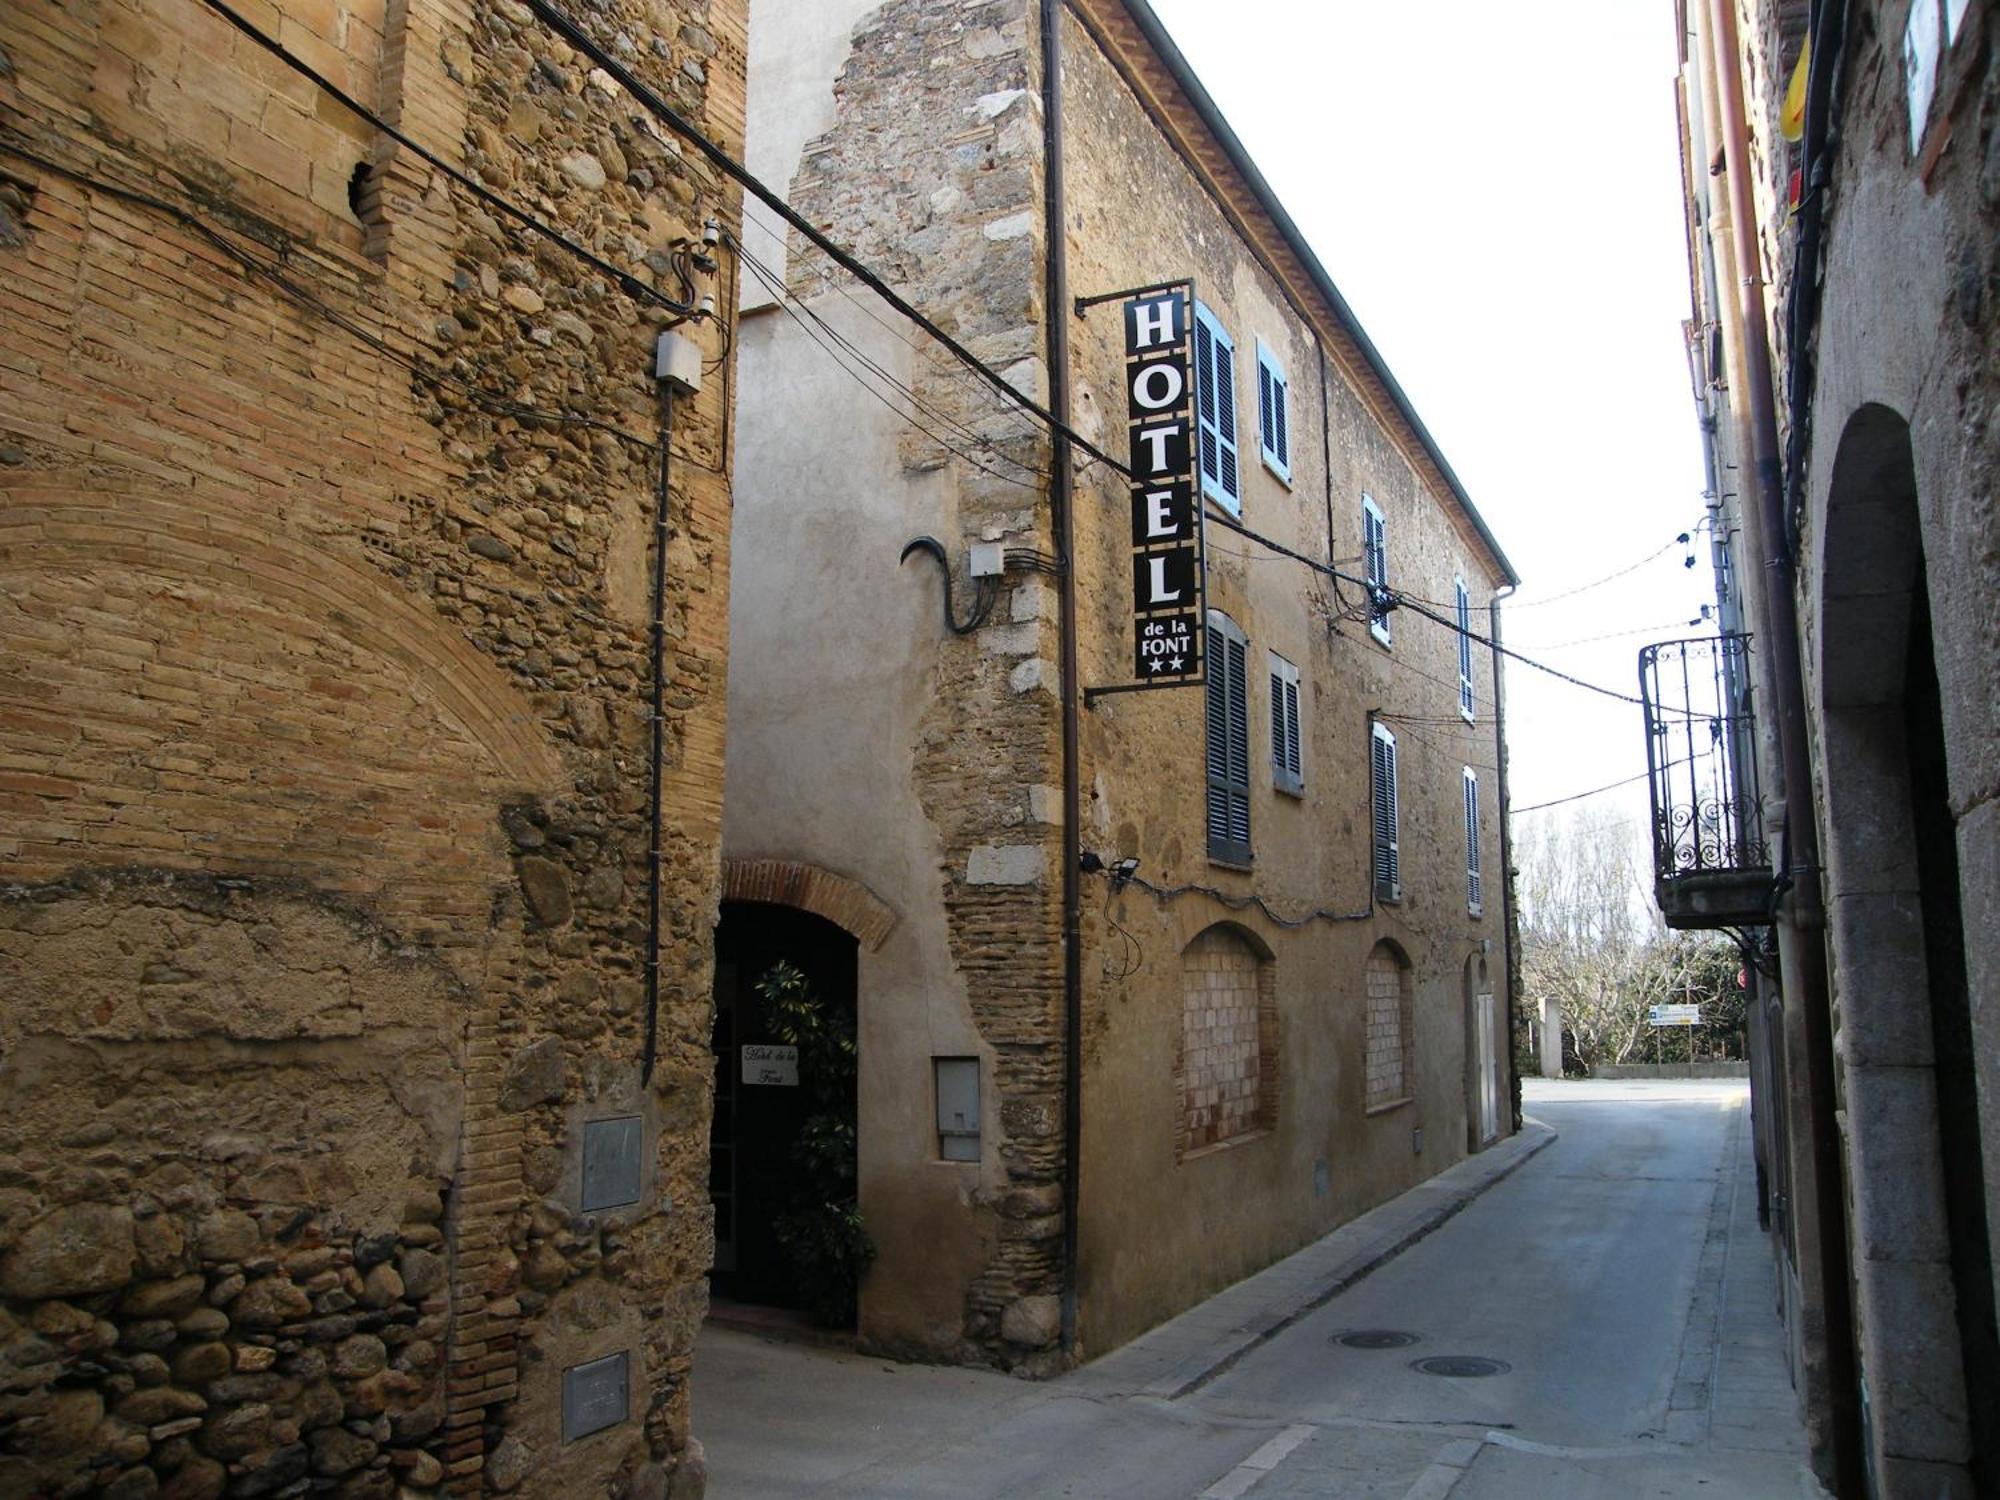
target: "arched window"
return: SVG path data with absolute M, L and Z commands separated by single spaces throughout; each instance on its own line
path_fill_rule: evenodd
M 1199 934 L 1183 952 L 1183 1025 L 1176 1069 L 1178 1101 L 1177 1156 L 1275 1128 L 1277 1097 L 1275 972 L 1267 952 L 1240 929 L 1222 923 Z
M 1366 966 L 1366 1108 L 1371 1111 L 1386 1108 L 1407 1100 L 1414 1092 L 1413 975 L 1408 961 L 1393 944 L 1383 941 L 1371 953 Z

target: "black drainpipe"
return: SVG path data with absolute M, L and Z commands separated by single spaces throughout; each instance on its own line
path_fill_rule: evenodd
M 1522 1129 L 1521 1081 L 1516 1061 L 1519 1018 L 1517 984 L 1518 916 L 1513 875 L 1509 779 L 1502 645 L 1502 601 L 1513 594 L 1517 585 L 1505 584 L 1489 599 L 1489 638 L 1492 644 L 1494 723 L 1502 908 L 1502 967 L 1506 998 L 1506 1039 L 1504 1051 L 1509 1082 L 1511 1127 L 1516 1133 Z
M 1064 1128 L 1061 1343 L 1066 1355 L 1077 1349 L 1078 1210 L 1080 1182 L 1082 1002 L 1079 734 L 1073 508 L 1073 459 L 1066 431 L 1070 418 L 1068 373 L 1070 300 L 1067 266 L 1061 94 L 1061 0 L 1041 0 L 1042 92 L 1045 125 L 1046 341 L 1050 409 L 1061 425 L 1053 431 L 1050 494 L 1052 523 L 1061 570 L 1058 582 L 1060 654 L 1063 826 L 1061 838 L 1064 984 Z
M 655 526 L 651 588 L 651 717 L 648 828 L 648 912 L 645 971 L 646 1015 L 641 1077 L 642 1086 L 649 1084 L 656 1060 L 659 995 L 660 938 L 659 931 L 662 882 L 662 816 L 663 711 L 665 660 L 665 560 L 669 529 L 670 460 L 672 425 L 672 387 L 661 381 Z

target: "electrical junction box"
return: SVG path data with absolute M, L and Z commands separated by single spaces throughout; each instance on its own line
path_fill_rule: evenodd
M 972 578 L 1001 577 L 1005 568 L 1003 543 L 977 543 L 970 546 L 969 573 Z
M 679 394 L 697 394 L 702 386 L 702 356 L 700 348 L 691 338 L 674 330 L 667 330 L 660 333 L 656 348 L 655 379 L 666 381 Z

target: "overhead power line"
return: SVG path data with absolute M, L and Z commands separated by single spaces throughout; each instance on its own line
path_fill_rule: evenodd
M 655 118 L 693 146 L 703 158 L 932 339 L 1008 401 L 1039 419 L 1050 431 L 1122 476 L 1132 477 L 1128 466 L 1097 446 L 978 357 L 899 294 L 857 258 L 821 231 L 653 90 L 564 11 L 547 0 L 524 0 L 531 12 L 565 42 L 587 57 Z M 356 114 L 491 206 L 608 275 L 626 292 L 689 317 L 693 311 L 596 255 L 459 170 L 360 103 L 248 21 L 224 0 L 201 0 L 243 34 Z M 1411 611 L 1523 665 L 1589 692 L 1642 707 L 1639 697 L 1588 682 L 1490 640 L 1427 608 L 1414 597 L 1377 589 L 1370 582 L 1303 555 L 1227 517 L 1217 515 L 1218 523 L 1325 576 L 1386 595 L 1385 603 Z
M 201 0 L 255 44 L 304 77 L 352 113 L 403 146 L 489 206 L 555 244 L 570 255 L 609 276 L 627 294 L 689 319 L 700 315 L 693 303 L 691 285 L 687 302 L 677 301 L 637 278 L 633 273 L 609 263 L 543 220 L 485 186 L 420 143 L 343 90 L 227 4 L 225 0 Z

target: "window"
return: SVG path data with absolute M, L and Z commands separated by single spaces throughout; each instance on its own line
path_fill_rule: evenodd
M 1176 1091 L 1181 1104 L 1176 1131 L 1176 1157 L 1275 1128 L 1277 1107 L 1277 1031 L 1274 963 L 1239 929 L 1223 924 L 1202 931 L 1183 952 L 1183 1028 L 1175 1065 Z
M 1228 617 L 1210 612 L 1207 646 L 1207 840 L 1210 859 L 1247 865 L 1251 859 L 1249 805 L 1249 744 L 1246 667 L 1247 639 Z
M 1300 717 L 1300 675 L 1296 666 L 1275 653 L 1270 653 L 1271 725 L 1274 788 L 1295 795 L 1303 795 Z
M 1475 720 L 1475 701 L 1472 676 L 1473 660 L 1469 591 L 1463 577 L 1456 577 L 1455 582 L 1460 712 L 1467 723 Z
M 1260 338 L 1257 343 L 1260 449 L 1264 464 L 1289 485 L 1292 477 L 1289 459 L 1289 388 L 1283 365 Z
M 1241 514 L 1241 489 L 1236 431 L 1236 401 L 1234 388 L 1233 343 L 1206 306 L 1196 302 L 1195 351 L 1200 470 L 1203 494 L 1211 497 L 1233 514 Z
M 1399 872 L 1397 789 L 1397 751 L 1395 736 L 1381 724 L 1372 725 L 1371 744 L 1371 781 L 1373 836 L 1373 870 L 1376 895 L 1384 901 L 1395 902 L 1401 899 Z
M 1476 917 L 1483 914 L 1478 780 L 1474 771 L 1469 766 L 1463 771 L 1464 789 L 1465 842 L 1467 866 L 1467 894 L 1469 914 Z
M 1363 503 L 1365 574 L 1369 591 L 1370 631 L 1384 646 L 1390 643 L 1391 635 L 1388 617 L 1388 573 L 1386 559 L 1386 525 L 1383 513 L 1372 499 L 1364 494 Z
M 1366 969 L 1365 1108 L 1369 1111 L 1388 1109 L 1410 1098 L 1413 1069 L 1413 981 L 1409 964 L 1391 943 L 1379 943 L 1369 957 Z

